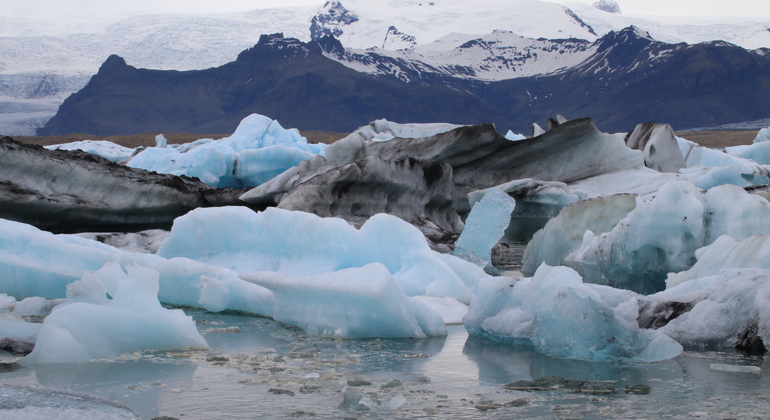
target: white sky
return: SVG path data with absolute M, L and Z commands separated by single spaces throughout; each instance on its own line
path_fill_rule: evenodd
M 315 6 L 320 8 L 326 0 L 141 0 L 0 0 L 0 16 L 22 18 L 60 19 L 77 21 L 113 19 L 135 14 L 156 13 L 226 13 L 272 7 L 303 6 Z M 704 16 L 724 17 L 729 16 L 741 16 L 757 18 L 766 17 L 770 24 L 770 0 L 616 0 L 624 15 Z M 560 3 L 578 2 L 590 4 L 595 0 L 554 0 Z

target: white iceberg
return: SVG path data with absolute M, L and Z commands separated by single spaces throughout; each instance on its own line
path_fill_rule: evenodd
M 38 335 L 33 352 L 22 360 L 22 364 L 57 363 L 71 363 L 116 356 L 125 353 L 149 350 L 194 348 L 201 349 L 209 347 L 198 331 L 193 320 L 180 310 L 169 310 L 162 308 L 157 298 L 159 274 L 153 270 L 137 266 L 129 266 L 127 275 L 117 264 L 109 264 L 92 275 L 70 285 L 69 302 L 58 307 L 45 319 Z
M 594 361 L 623 361 L 654 362 L 675 357 L 682 352 L 682 346 L 661 331 L 640 329 L 637 323 L 638 309 L 638 295 L 632 292 L 594 284 L 585 284 L 576 272 L 566 267 L 552 267 L 542 264 L 533 277 L 519 280 L 503 277 L 485 280 L 480 285 L 479 293 L 470 306 L 469 313 L 464 317 L 465 326 L 470 334 L 521 344 L 532 344 L 537 351 L 552 357 Z
M 218 188 L 242 188 L 259 185 L 299 163 L 323 152 L 326 144 L 308 144 L 306 139 L 295 129 L 286 130 L 276 121 L 258 114 L 252 114 L 242 120 L 235 132 L 230 136 L 219 140 L 203 139 L 191 143 L 179 145 L 170 145 L 148 148 L 132 157 L 126 164 L 130 167 L 177 175 L 185 175 L 198 178 L 203 182 Z
M 379 119 L 366 126 L 361 127 L 346 137 L 346 139 L 353 139 L 367 141 L 387 141 L 396 138 L 407 138 L 414 139 L 423 138 L 450 131 L 462 125 L 443 123 L 420 123 L 404 124 L 392 122 L 385 119 Z
M 52 150 L 79 150 L 100 156 L 112 162 L 118 162 L 130 158 L 136 151 L 136 149 L 126 147 L 104 140 L 83 140 L 69 143 L 46 146 L 43 146 L 47 149 Z

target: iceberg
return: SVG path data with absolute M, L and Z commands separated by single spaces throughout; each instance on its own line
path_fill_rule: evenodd
M 161 173 L 194 177 L 213 187 L 241 189 L 258 185 L 268 180 L 303 161 L 322 153 L 327 145 L 321 144 L 308 144 L 296 129 L 286 130 L 276 121 L 258 114 L 253 114 L 243 119 L 233 134 L 220 140 L 202 139 L 192 143 L 179 145 L 166 145 L 159 142 L 158 146 L 145 149 L 126 162 L 127 166 Z
M 431 250 L 425 238 L 418 229 L 396 217 L 385 214 L 374 215 L 358 229 L 339 218 L 323 218 L 308 213 L 271 208 L 258 213 L 243 207 L 223 207 L 195 210 L 176 220 L 170 234 L 160 246 L 157 255 L 168 259 L 182 257 L 195 260 L 207 265 L 226 268 L 242 274 L 258 271 L 270 271 L 293 276 L 308 276 L 329 273 L 349 268 L 362 267 L 372 263 L 382 263 L 393 276 L 394 280 L 407 296 L 426 295 L 440 297 L 451 297 L 468 304 L 473 296 L 471 291 L 479 281 L 478 273 L 463 268 L 461 263 L 447 264 L 441 254 Z
M 481 267 L 488 267 L 491 263 L 491 250 L 499 242 L 510 222 L 512 213 L 516 205 L 516 201 L 500 189 L 494 188 L 488 190 L 481 200 L 474 205 L 465 222 L 465 227 L 456 244 L 452 254 L 471 262 Z
M 0 218 L 28 223 L 44 229 L 73 232 L 108 230 L 121 230 L 126 231 L 168 227 L 175 218 L 197 207 L 239 203 L 237 198 L 238 192 L 215 189 L 196 180 L 134 169 L 111 162 L 94 155 L 78 151 L 48 150 L 43 147 L 23 144 L 5 137 L 0 143 Z
M 424 123 L 402 124 L 389 121 L 385 119 L 379 119 L 366 126 L 361 127 L 346 137 L 360 139 L 367 141 L 387 141 L 396 138 L 408 138 L 412 139 L 429 137 L 438 134 L 450 131 L 462 125 L 443 123 Z
M 742 269 L 728 269 L 714 275 L 688 280 L 648 298 L 658 302 L 679 302 L 687 304 L 687 309 L 658 329 L 688 348 L 702 349 L 735 347 L 763 351 L 767 350 L 770 339 L 770 283 L 770 269 L 744 268 Z
M 467 194 L 473 191 L 494 187 L 513 180 L 528 178 L 569 183 L 599 175 L 644 168 L 643 153 L 628 148 L 623 141 L 623 136 L 600 133 L 589 118 L 566 122 L 536 138 L 514 141 L 510 141 L 499 135 L 492 124 L 463 126 L 424 138 L 395 138 L 385 142 L 367 141 L 359 136 L 350 136 L 327 147 L 325 157 L 319 156 L 308 160 L 242 195 L 241 199 L 250 203 L 262 205 L 279 205 L 285 195 L 328 165 L 339 166 L 373 156 L 386 161 L 408 158 L 436 161 L 449 164 L 452 170 L 452 194 L 454 207 L 458 214 L 467 214 L 470 210 Z M 304 212 L 313 210 L 303 207 Z
M 128 266 L 125 274 L 118 264 L 110 264 L 68 287 L 68 302 L 59 306 L 45 319 L 37 336 L 35 349 L 20 362 L 27 365 L 46 363 L 70 363 L 117 356 L 124 353 L 151 350 L 196 348 L 205 350 L 209 346 L 198 332 L 193 320 L 181 311 L 164 309 L 157 298 L 159 274 L 153 270 L 137 266 Z
M 519 280 L 503 277 L 486 280 L 480 284 L 479 293 L 470 306 L 468 314 L 464 318 L 465 327 L 471 335 L 482 336 L 523 345 L 533 345 L 537 351 L 552 357 L 593 361 L 617 361 L 654 362 L 677 357 L 683 349 L 681 345 L 661 331 L 639 328 L 637 323 L 638 309 L 638 295 L 633 292 L 600 285 L 585 284 L 576 272 L 566 267 L 552 267 L 542 264 L 533 277 Z
M 696 263 L 695 251 L 725 234 L 740 240 L 757 233 L 770 233 L 770 227 L 765 222 L 770 215 L 770 203 L 758 195 L 748 193 L 740 187 L 728 184 L 713 188 L 704 194 L 690 182 L 676 181 L 664 185 L 655 196 L 645 199 L 637 196 L 635 208 L 628 202 L 621 206 L 622 198 L 613 199 L 615 216 L 602 219 L 601 213 L 612 211 L 599 203 L 588 201 L 567 206 L 559 216 L 549 222 L 542 233 L 537 233 L 525 251 L 523 273 L 529 276 L 541 262 L 572 267 L 580 273 L 586 282 L 610 285 L 649 294 L 664 290 L 667 273 L 687 270 Z M 570 233 L 567 241 L 559 241 L 557 237 L 562 230 Z M 582 230 L 583 236 L 578 247 L 578 237 Z M 623 217 L 613 226 L 609 227 L 618 217 Z M 626 217 L 621 214 L 632 207 Z

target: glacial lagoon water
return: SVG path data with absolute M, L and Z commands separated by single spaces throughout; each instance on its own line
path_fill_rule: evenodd
M 347 340 L 313 336 L 266 318 L 188 310 L 212 348 L 208 351 L 138 353 L 113 359 L 85 363 L 42 366 L 30 369 L 8 364 L 0 372 L 0 419 L 11 398 L 7 386 L 42 386 L 70 392 L 91 394 L 124 404 L 146 420 L 162 415 L 185 419 L 314 418 L 485 418 L 612 419 L 670 418 L 737 419 L 764 419 L 770 411 L 770 360 L 760 355 L 746 355 L 733 351 L 687 351 L 675 359 L 657 363 L 596 363 L 555 359 L 539 355 L 529 347 L 517 347 L 467 335 L 462 325 L 450 326 L 447 338 Z M 532 392 L 506 390 L 504 384 L 548 376 L 616 384 L 619 392 L 605 395 L 561 392 L 557 390 Z M 712 363 L 760 367 L 761 373 L 740 373 L 712 370 Z M 648 385 L 652 391 L 645 395 L 623 393 L 623 386 Z

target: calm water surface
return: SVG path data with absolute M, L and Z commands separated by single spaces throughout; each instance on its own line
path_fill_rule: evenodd
M 189 310 L 211 347 L 209 352 L 159 352 L 131 355 L 104 361 L 27 369 L 14 366 L 0 371 L 0 385 L 39 385 L 104 397 L 126 405 L 148 420 L 163 415 L 186 419 L 313 418 L 503 418 L 602 419 L 696 418 L 707 419 L 766 419 L 770 414 L 770 364 L 765 356 L 747 356 L 736 352 L 687 352 L 673 360 L 650 364 L 576 362 L 545 357 L 526 347 L 515 347 L 468 336 L 462 326 L 449 326 L 449 336 L 419 340 L 403 339 L 344 340 L 312 336 L 269 319 Z M 612 382 L 620 389 L 611 395 L 570 394 L 558 391 L 525 392 L 505 390 L 503 384 L 553 375 L 568 379 Z M 366 395 L 362 410 L 340 408 L 347 384 Z M 759 366 L 763 373 L 755 374 L 718 372 L 710 369 L 712 363 Z M 623 394 L 623 385 L 647 384 L 653 390 L 647 395 Z

